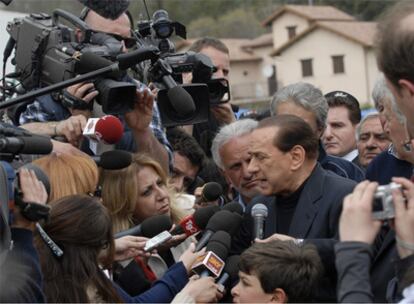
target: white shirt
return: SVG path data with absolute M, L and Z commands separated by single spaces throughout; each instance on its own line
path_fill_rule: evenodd
M 355 149 L 353 150 L 347 154 L 342 157 L 342 158 L 351 162 L 358 156 L 358 151 L 359 150 Z

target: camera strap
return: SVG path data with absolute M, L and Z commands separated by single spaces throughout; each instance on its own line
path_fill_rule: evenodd
M 66 90 L 63 90 L 63 93 L 61 97 L 62 105 L 68 108 L 79 110 L 88 110 L 92 111 L 93 109 L 93 103 L 92 101 L 88 103 L 81 99 L 71 94 Z

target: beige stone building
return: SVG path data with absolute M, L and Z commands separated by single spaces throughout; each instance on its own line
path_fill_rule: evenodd
M 335 90 L 342 90 L 351 93 L 362 103 L 370 102 L 370 97 L 373 85 L 379 74 L 376 63 L 373 47 L 376 26 L 375 22 L 361 22 L 342 11 L 330 6 L 283 5 L 263 21 L 263 26 L 268 27 L 271 31 L 254 39 L 221 39 L 230 49 L 231 67 L 230 79 L 232 98 L 232 102 L 239 104 L 266 104 L 277 88 L 300 81 L 309 82 L 318 87 L 325 93 Z M 194 40 L 188 40 L 177 44 L 177 51 L 185 51 Z

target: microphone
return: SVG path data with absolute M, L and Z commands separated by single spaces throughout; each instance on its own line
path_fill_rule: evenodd
M 132 155 L 130 152 L 121 150 L 111 150 L 113 151 L 108 151 L 104 152 L 99 156 L 91 156 L 92 159 L 96 162 L 97 166 L 102 168 L 106 170 L 117 170 L 122 169 L 127 167 L 131 164 L 132 160 Z
M 268 214 L 268 210 L 266 206 L 263 204 L 258 204 L 254 205 L 251 211 L 251 216 L 253 217 L 254 221 L 254 238 L 263 239 L 264 235 L 264 223 L 266 218 Z
M 228 210 L 228 211 L 242 215 L 243 215 L 243 209 L 241 205 L 237 202 L 231 202 L 226 204 L 220 209 L 224 210 Z
M 126 53 L 121 54 L 116 57 L 116 59 L 118 62 L 119 69 L 124 70 L 125 70 L 143 61 L 150 60 L 152 61 L 158 58 L 160 54 L 160 52 L 158 48 L 154 46 L 146 46 L 144 47 L 140 47 L 139 49 Z
M 172 234 L 175 235 L 184 233 L 188 236 L 196 233 L 201 230 L 205 229 L 210 219 L 214 214 L 221 209 L 217 206 L 209 206 L 197 209 L 193 214 L 189 215 L 182 219 L 178 226 L 173 229 Z
M 202 277 L 212 276 L 216 278 L 219 277 L 224 267 L 227 256 L 230 249 L 231 241 L 231 236 L 227 232 L 223 231 L 217 231 L 212 237 L 207 245 L 206 250 L 206 254 L 198 258 L 195 262 L 192 267 L 192 271 Z
M 233 282 L 237 280 L 238 276 L 239 267 L 238 266 L 240 260 L 240 256 L 238 255 L 234 255 L 227 258 L 225 265 L 222 275 L 221 276 L 216 282 L 219 287 L 218 286 L 219 291 L 223 293 L 225 288 L 225 285 L 230 278 L 230 282 Z
M 171 76 L 168 75 L 163 77 L 163 81 L 167 88 L 167 95 L 170 103 L 172 107 L 179 117 L 185 118 L 190 117 L 196 112 L 196 108 L 192 96 L 182 87 L 177 85 Z
M 47 154 L 51 153 L 53 148 L 52 143 L 49 137 L 39 136 L 23 136 L 19 137 L 0 137 L 0 153 L 21 154 Z
M 113 66 L 113 71 L 107 74 L 108 76 L 117 79 L 121 75 L 117 64 L 103 57 L 91 52 L 85 52 L 80 55 L 79 61 L 76 62 L 75 67 L 75 73 L 82 74 L 86 73 L 111 66 Z
M 110 19 L 114 20 L 120 17 L 128 8 L 130 1 L 128 0 L 115 0 L 117 1 L 111 0 L 79 0 L 79 2 L 106 19 Z
M 116 117 L 112 115 L 106 115 L 100 118 L 92 118 L 88 119 L 85 129 L 83 131 L 83 135 L 94 140 L 102 141 L 108 144 L 114 144 L 120 141 L 123 135 L 124 129 L 122 124 L 120 120 Z
M 220 230 L 227 231 L 233 233 L 238 229 L 241 222 L 242 217 L 239 215 L 226 210 L 221 210 L 214 214 L 210 219 L 206 227 L 204 234 L 198 242 L 195 248 L 195 252 L 201 250 L 207 243 L 211 238 L 215 232 Z
M 164 231 L 171 230 L 172 224 L 170 217 L 166 215 L 156 215 L 145 220 L 140 224 L 134 227 L 124 231 L 115 234 L 114 238 L 117 239 L 128 235 L 137 236 L 143 236 L 149 238 L 151 238 Z
M 209 182 L 205 184 L 202 191 L 201 198 L 202 201 L 207 202 L 218 200 L 223 193 L 223 189 L 221 185 L 219 183 L 215 182 Z

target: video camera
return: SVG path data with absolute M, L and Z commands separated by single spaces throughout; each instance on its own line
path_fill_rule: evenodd
M 16 70 L 12 76 L 18 79 L 26 91 L 43 87 L 73 78 L 85 67 L 80 65 L 80 57 L 86 53 L 92 53 L 113 61 L 122 49 L 122 45 L 119 41 L 107 34 L 91 30 L 85 22 L 72 14 L 60 9 L 56 9 L 52 16 L 43 13 L 37 14 L 32 13 L 27 17 L 15 19 L 7 25 L 7 30 L 11 36 L 8 44 L 9 50 L 4 52 L 9 56 L 13 47 L 15 47 L 15 56 L 12 62 L 16 65 Z M 97 98 L 97 102 L 102 105 L 108 114 L 115 114 L 111 102 L 121 100 L 126 106 L 122 110 L 132 109 L 136 96 L 136 85 L 130 82 L 122 81 L 126 73 L 114 73 L 109 76 L 100 77 L 93 82 L 100 93 Z M 74 103 L 61 95 L 61 99 L 66 107 L 85 108 L 85 104 Z M 76 30 L 59 22 L 59 17 L 76 26 Z M 8 60 L 5 56 L 4 61 Z

